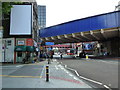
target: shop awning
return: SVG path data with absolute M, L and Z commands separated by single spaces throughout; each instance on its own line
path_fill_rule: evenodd
M 35 47 L 33 46 L 26 46 L 26 51 L 32 52 L 35 51 Z
M 15 51 L 26 51 L 26 46 L 15 46 Z

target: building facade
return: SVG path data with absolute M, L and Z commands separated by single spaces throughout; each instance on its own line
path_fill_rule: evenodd
M 39 29 L 45 28 L 46 26 L 46 6 L 40 5 L 38 5 L 38 21 Z
M 120 2 L 119 0 L 117 7 L 116 5 L 115 10 L 119 11 L 120 9 Z
M 2 25 L 4 28 L 3 32 L 2 47 L 2 58 L 0 62 L 10 62 L 14 63 L 14 64 L 18 62 L 22 62 L 23 61 L 23 57 L 24 59 L 29 52 L 30 58 L 30 60 L 34 60 L 33 59 L 34 54 L 38 51 L 37 43 L 38 39 L 37 36 L 38 38 L 38 15 L 37 4 L 34 0 L 34 2 L 24 2 L 23 0 L 23 3 L 19 5 L 18 3 L 15 8 L 14 5 L 9 15 L 4 15 L 5 19 L 7 16 L 7 19 L 3 20 L 2 21 Z M 23 33 L 28 31 L 28 28 L 24 28 L 24 25 L 22 28 L 22 26 L 17 28 L 15 28 L 14 23 L 16 26 L 18 22 L 18 26 L 22 24 L 19 24 L 20 20 L 12 21 L 10 21 L 15 19 L 13 18 L 17 16 L 17 13 L 13 13 L 15 10 L 20 12 L 20 9 L 22 13 L 22 7 L 24 12 L 25 5 L 26 6 L 30 6 L 30 14 L 32 15 L 28 16 L 28 17 L 23 15 L 23 14 L 16 18 L 16 19 L 26 17 L 25 19 L 29 17 L 30 17 L 30 20 L 28 24 L 27 21 L 24 20 L 24 21 L 26 24 L 25 26 L 30 26 L 29 29 L 29 34 L 27 33 Z M 13 52 L 11 53 L 11 55 L 9 51 Z M 20 28 L 21 30 L 18 29 Z M 9 56 L 7 55 L 10 54 Z M 22 32 L 19 32 L 20 31 Z

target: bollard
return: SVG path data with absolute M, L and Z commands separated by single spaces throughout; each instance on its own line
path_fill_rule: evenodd
M 88 55 L 86 55 L 86 59 L 88 59 Z
M 50 81 L 49 80 L 49 66 L 46 66 L 46 82 Z

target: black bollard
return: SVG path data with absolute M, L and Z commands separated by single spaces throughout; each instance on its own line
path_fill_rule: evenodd
M 46 66 L 46 82 L 50 81 L 49 80 L 49 66 Z

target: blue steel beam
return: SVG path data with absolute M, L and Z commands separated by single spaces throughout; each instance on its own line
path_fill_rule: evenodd
M 46 28 L 42 30 L 40 30 L 40 34 L 39 32 L 41 38 L 55 36 L 59 35 L 70 34 L 75 33 L 88 31 L 93 30 L 107 29 L 108 28 L 120 27 L 120 11 L 114 11 L 116 12 L 112 12 L 98 15 L 90 17 L 85 18 L 72 21 L 68 22 L 53 26 Z

